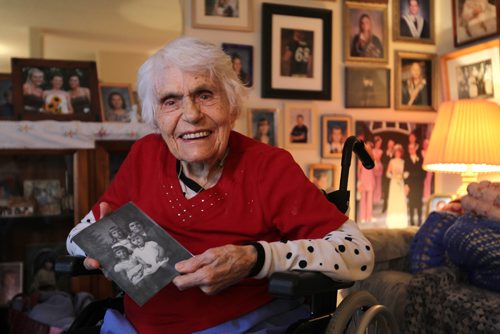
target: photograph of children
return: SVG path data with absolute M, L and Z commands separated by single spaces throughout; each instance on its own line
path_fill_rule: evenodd
M 459 99 L 465 99 L 476 98 L 489 99 L 494 97 L 494 90 L 492 64 L 491 58 L 476 63 L 456 67 L 457 89 Z
M 400 15 L 399 22 L 399 33 L 401 37 L 411 38 L 416 40 L 427 39 L 431 38 L 430 15 L 430 9 L 433 5 L 432 0 L 396 0 L 399 4 L 399 11 Z
M 323 115 L 321 120 L 322 126 L 322 133 L 321 137 L 322 153 L 322 158 L 340 158 L 342 155 L 343 146 L 345 141 L 351 134 L 351 118 L 346 116 L 335 116 Z
M 499 33 L 500 23 L 498 16 L 500 11 L 500 1 L 496 0 L 452 0 L 453 10 L 453 23 L 455 35 L 455 45 L 458 46 L 470 42 L 480 40 L 486 37 L 494 35 Z
M 314 183 L 318 188 L 322 190 L 326 190 L 334 187 L 334 170 L 335 166 L 331 164 L 310 164 L 309 167 L 309 177 L 310 181 Z
M 423 221 L 426 203 L 434 192 L 433 185 L 433 173 L 426 172 L 422 167 L 433 126 L 433 124 L 405 122 L 381 121 L 356 121 L 355 126 L 355 135 L 364 141 L 371 148 L 375 164 L 375 168 L 368 170 L 362 167 L 361 163 L 357 161 L 356 178 L 356 220 L 364 224 L 375 227 L 402 228 L 409 226 L 420 226 Z
M 432 98 L 432 61 L 430 60 L 403 58 L 401 61 L 401 104 L 406 107 L 419 106 L 427 106 L 432 107 L 433 103 Z
M 387 34 L 387 5 L 345 3 L 345 38 L 346 42 L 345 49 L 347 60 L 386 62 L 388 45 Z
M 6 74 L 0 73 L 0 119 L 14 119 L 15 113 L 13 104 L 12 83 L 10 74 Z
M 281 31 L 281 61 L 280 72 L 281 76 L 293 77 L 313 78 L 313 73 L 314 31 L 301 30 L 297 29 L 289 29 L 283 28 Z
M 383 68 L 346 67 L 345 72 L 345 108 L 386 108 L 390 107 L 390 70 Z
M 13 297 L 23 292 L 23 262 L 4 262 L 0 264 L 0 306 L 6 307 Z
M 239 0 L 205 0 L 205 16 L 209 16 L 233 17 L 234 18 L 239 17 Z
M 37 214 L 44 215 L 57 215 L 61 213 L 61 200 L 63 192 L 59 180 L 55 179 L 50 180 L 24 180 L 24 197 L 28 199 L 33 199 L 36 204 L 35 210 Z
M 249 136 L 256 140 L 269 145 L 274 146 L 279 146 L 278 140 L 277 109 L 261 109 L 257 108 L 255 109 L 248 109 L 248 132 Z
M 193 256 L 158 225 L 143 213 L 133 203 L 128 203 L 75 236 L 72 240 L 89 255 L 99 261 L 107 275 L 137 303 L 141 305 L 172 280 L 178 274 L 174 267 L 177 262 Z
M 248 87 L 251 87 L 253 84 L 253 46 L 249 45 L 232 44 L 224 43 L 222 45 L 223 50 L 231 57 L 232 65 L 234 70 L 243 84 Z
M 284 110 L 284 119 L 285 125 L 284 129 L 285 133 L 285 147 L 300 149 L 313 148 L 317 140 L 318 135 L 315 122 L 316 107 L 315 107 L 314 103 L 286 103 Z
M 100 83 L 99 88 L 101 100 L 101 109 L 103 121 L 110 122 L 136 122 L 138 121 L 136 108 L 130 84 L 120 84 Z

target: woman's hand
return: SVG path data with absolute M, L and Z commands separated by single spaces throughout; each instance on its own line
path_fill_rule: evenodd
M 88 257 L 86 257 L 83 263 L 85 268 L 88 270 L 100 269 L 101 267 L 99 262 L 95 259 Z M 101 219 L 108 215 L 113 211 L 110 205 L 106 202 L 102 202 L 99 204 L 100 214 L 100 219 Z
M 212 248 L 199 255 L 184 261 L 178 262 L 175 267 L 180 273 L 185 274 L 176 277 L 173 282 L 181 291 L 193 287 L 199 287 L 202 291 L 208 295 L 213 295 L 247 277 L 250 271 L 257 259 L 257 253 L 254 247 L 250 245 L 245 246 L 227 245 L 220 247 Z

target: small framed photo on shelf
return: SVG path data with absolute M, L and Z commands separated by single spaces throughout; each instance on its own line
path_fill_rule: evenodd
M 443 96 L 445 101 L 452 100 L 477 98 L 486 99 L 490 99 L 500 104 L 500 78 L 497 73 L 500 73 L 500 39 L 496 39 L 491 41 L 486 42 L 466 48 L 461 49 L 441 56 L 440 60 L 441 76 L 443 88 Z
M 332 164 L 309 164 L 309 180 L 315 184 L 319 189 L 326 190 L 334 187 L 334 176 L 335 166 Z
M 345 60 L 348 61 L 387 63 L 389 46 L 388 31 L 387 4 L 377 4 L 345 1 L 344 6 L 344 46 Z
M 342 155 L 343 146 L 346 139 L 351 136 L 352 130 L 351 118 L 349 116 L 329 115 L 323 115 L 321 119 L 321 156 L 324 158 L 340 158 Z
M 456 47 L 475 42 L 491 37 L 500 35 L 500 0 L 483 0 L 479 1 L 463 0 L 452 0 L 453 23 L 454 43 Z
M 16 118 L 13 102 L 13 95 L 11 75 L 6 73 L 0 73 L 0 120 L 12 120 Z
M 435 211 L 439 211 L 447 204 L 451 201 L 452 197 L 451 195 L 439 194 L 433 194 L 429 199 L 426 204 L 426 212 L 425 216 L 428 216 L 431 212 Z
M 280 146 L 280 140 L 278 118 L 278 109 L 272 108 L 252 108 L 248 110 L 248 135 L 254 139 L 263 143 L 268 144 L 274 146 Z
M 435 111 L 437 100 L 437 78 L 436 55 L 432 54 L 400 51 L 395 51 L 395 109 L 400 110 Z
M 294 149 L 312 149 L 316 147 L 317 137 L 319 137 L 316 124 L 316 107 L 314 103 L 286 103 L 284 110 L 285 148 Z
M 398 41 L 429 44 L 434 44 L 435 37 L 434 34 L 435 29 L 434 20 L 434 0 L 393 0 L 393 40 Z
M 34 200 L 36 206 L 35 213 L 41 215 L 57 215 L 61 214 L 61 201 L 63 192 L 59 180 L 55 179 L 49 179 L 45 180 L 25 180 L 23 184 L 24 186 L 24 197 L 27 199 Z
M 23 262 L 2 262 L 0 265 L 0 306 L 5 307 L 9 304 L 13 297 L 23 292 Z
M 222 46 L 223 50 L 231 57 L 232 66 L 238 77 L 245 86 L 250 87 L 253 85 L 253 46 L 249 45 L 223 43 Z
M 137 109 L 130 84 L 122 83 L 100 83 L 99 86 L 101 101 L 102 120 L 106 122 L 135 122 L 138 120 Z
M 195 28 L 226 30 L 245 31 L 253 31 L 253 18 L 252 11 L 253 5 L 252 0 L 227 0 L 223 1 L 217 0 L 191 0 L 192 26 Z
M 345 67 L 345 108 L 390 108 L 390 70 L 386 68 L 360 67 Z
M 49 119 L 63 121 L 73 120 L 88 121 L 98 121 L 100 112 L 98 96 L 96 63 L 92 61 L 66 61 L 56 60 L 11 58 L 13 99 L 16 113 L 24 120 L 38 120 Z
M 262 7 L 263 12 L 262 25 L 262 97 L 267 98 L 301 99 L 306 100 L 331 100 L 331 93 L 332 11 L 330 10 L 264 3 Z

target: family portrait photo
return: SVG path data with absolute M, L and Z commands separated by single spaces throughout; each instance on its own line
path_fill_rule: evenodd
M 223 43 L 222 46 L 223 49 L 231 58 L 233 68 L 237 75 L 240 80 L 245 86 L 250 87 L 253 85 L 253 46 L 249 45 L 231 44 L 227 43 Z
M 253 109 L 248 109 L 248 132 L 249 136 L 256 140 L 269 145 L 274 146 L 279 146 L 278 134 L 277 113 L 277 109 L 264 109 L 257 108 Z
M 456 67 L 456 71 L 458 98 L 463 99 L 478 98 L 489 99 L 494 97 L 494 81 L 492 67 L 492 60 L 490 59 L 489 59 L 475 63 Z
M 371 223 L 378 227 L 399 228 L 410 226 L 418 226 L 422 224 L 425 212 L 426 204 L 434 192 L 433 173 L 425 171 L 422 167 L 433 126 L 432 124 L 421 123 L 385 121 L 356 121 L 354 134 L 371 148 L 376 166 L 370 170 L 363 168 L 358 160 L 356 171 L 356 220 L 362 223 Z

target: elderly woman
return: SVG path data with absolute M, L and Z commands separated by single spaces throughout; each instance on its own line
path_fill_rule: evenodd
M 241 110 L 245 88 L 231 67 L 231 59 L 218 46 L 195 39 L 184 37 L 167 44 L 143 64 L 139 72 L 138 89 L 143 105 L 144 120 L 157 127 L 160 132 L 140 139 L 134 146 L 108 189 L 91 211 L 68 237 L 68 251 L 78 255 L 79 249 L 71 240 L 73 235 L 110 211 L 132 201 L 191 252 L 195 257 L 176 264 L 176 270 L 183 273 L 140 308 L 129 297 L 125 298 L 125 316 L 140 333 L 238 333 L 274 325 L 283 328 L 307 315 L 307 310 L 296 301 L 275 301 L 267 292 L 267 277 L 277 271 L 300 270 L 318 270 L 335 279 L 354 280 L 367 278 L 373 267 L 373 254 L 369 242 L 363 237 L 355 223 L 339 212 L 307 178 L 288 152 L 259 142 L 231 130 Z M 84 261 L 89 268 L 99 267 L 97 260 L 88 258 Z

